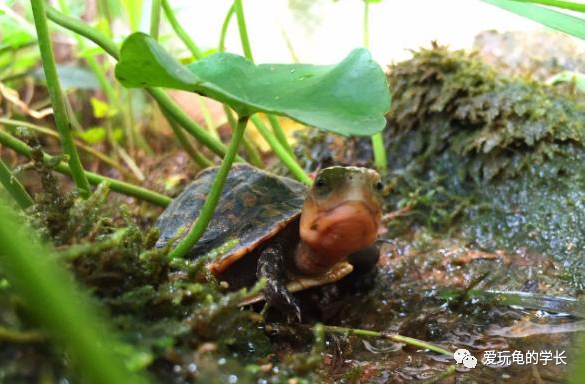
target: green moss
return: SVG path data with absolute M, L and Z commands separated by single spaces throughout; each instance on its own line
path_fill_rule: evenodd
M 389 81 L 393 98 L 387 134 L 392 193 L 389 200 L 394 206 L 410 206 L 410 216 L 401 222 L 424 224 L 440 231 L 461 231 L 481 247 L 491 250 L 502 248 L 513 251 L 523 248 L 528 252 L 548 255 L 563 268 L 564 273 L 576 286 L 583 286 L 584 242 L 584 106 L 542 84 L 498 75 L 494 70 L 462 51 L 451 52 L 447 48 L 435 46 L 415 53 L 412 59 L 391 67 Z

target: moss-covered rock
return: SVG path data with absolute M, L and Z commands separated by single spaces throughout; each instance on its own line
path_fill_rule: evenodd
M 411 207 L 413 221 L 445 230 L 457 216 L 460 220 L 458 229 L 481 247 L 488 249 L 504 248 L 509 250 L 526 249 L 528 253 L 549 254 L 576 286 L 583 286 L 584 252 L 584 106 L 542 84 L 499 75 L 494 70 L 462 51 L 451 52 L 446 48 L 435 45 L 431 48 L 415 52 L 412 59 L 390 67 L 389 82 L 393 99 L 386 135 L 393 192 L 390 199 L 395 205 Z

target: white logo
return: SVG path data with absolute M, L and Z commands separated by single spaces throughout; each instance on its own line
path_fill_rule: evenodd
M 473 356 L 471 355 L 467 355 L 469 356 L 464 357 L 463 362 L 462 362 L 465 367 L 470 369 L 475 368 L 477 363 L 477 359 Z
M 477 361 L 477 359 L 473 356 L 471 354 L 467 349 L 458 349 L 454 354 L 454 358 L 457 363 L 458 364 L 462 364 L 467 368 L 471 369 L 476 367 Z

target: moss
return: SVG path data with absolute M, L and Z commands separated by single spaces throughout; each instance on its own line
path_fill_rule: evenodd
M 393 192 L 388 200 L 394 205 L 411 207 L 410 222 L 430 226 L 439 231 L 461 231 L 480 246 L 489 250 L 526 248 L 528 252 L 549 255 L 557 263 L 576 286 L 583 287 L 584 238 L 584 105 L 540 83 L 498 75 L 494 70 L 462 51 L 451 52 L 445 47 L 436 46 L 413 53 L 413 59 L 391 66 L 389 80 L 393 100 L 386 137 L 392 177 L 389 182 Z

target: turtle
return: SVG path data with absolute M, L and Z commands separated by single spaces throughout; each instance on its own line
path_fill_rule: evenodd
M 337 281 L 351 273 L 358 266 L 375 266 L 379 256 L 375 243 L 381 222 L 383 184 L 380 175 L 372 169 L 349 166 L 326 167 L 318 172 L 311 187 L 284 176 L 279 176 L 246 164 L 232 165 L 224 186 L 218 205 L 208 226 L 200 240 L 187 254 L 187 258 L 209 257 L 206 266 L 209 271 L 232 288 L 248 287 L 261 277 L 268 279 L 262 294 L 243 301 L 243 305 L 265 300 L 269 306 L 301 320 L 300 306 L 292 292 Z M 154 224 L 160 230 L 156 246 L 163 247 L 169 242 L 180 240 L 197 218 L 219 168 L 211 167 L 200 172 L 196 177 L 171 203 Z

